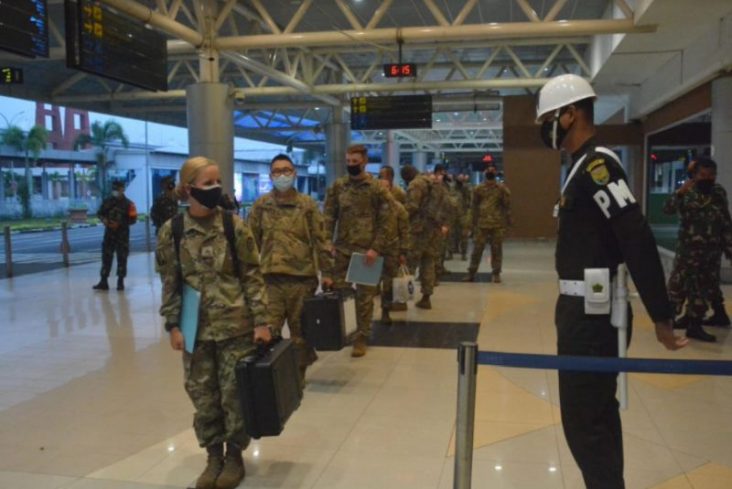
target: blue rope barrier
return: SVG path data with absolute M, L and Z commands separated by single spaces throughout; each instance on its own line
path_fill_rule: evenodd
M 732 375 L 732 361 L 704 360 L 678 360 L 577 356 L 563 356 L 532 354 L 509 353 L 488 351 L 478 351 L 477 358 L 477 364 L 521 368 L 593 372 L 637 372 L 667 374 L 698 375 L 727 376 Z

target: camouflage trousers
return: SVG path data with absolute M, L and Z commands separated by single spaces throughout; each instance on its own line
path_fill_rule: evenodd
M 491 228 L 487 229 L 477 229 L 474 234 L 474 248 L 472 253 L 468 270 L 472 274 L 477 273 L 484 250 L 487 244 L 490 244 L 491 256 L 491 263 L 492 273 L 496 274 L 500 274 L 502 269 L 502 248 L 504 233 L 504 228 Z
M 450 231 L 450 249 L 452 253 L 467 254 L 469 228 L 460 220 L 456 220 Z
M 695 249 L 679 249 L 674 260 L 674 266 L 668 284 L 668 292 L 670 300 L 674 306 L 677 315 L 681 314 L 685 304 L 686 310 L 685 314 L 692 320 L 702 320 L 713 302 L 721 302 L 720 277 L 721 254 L 717 249 L 699 248 Z
M 417 269 L 418 273 L 417 279 L 420 281 L 421 288 L 422 295 L 432 295 L 434 290 L 436 279 L 436 257 L 439 252 L 437 248 L 439 243 L 433 236 L 428 240 L 414 240 L 408 258 L 408 265 L 412 274 L 417 275 Z
M 397 276 L 399 268 L 399 256 L 388 256 L 384 255 L 384 265 L 381 277 L 381 305 L 382 309 L 389 309 L 393 302 L 393 279 Z
M 235 375 L 235 367 L 240 360 L 254 351 L 251 333 L 221 341 L 198 341 L 192 354 L 184 352 L 183 359 L 185 374 L 185 388 L 195 408 L 194 421 L 193 426 L 200 446 L 205 447 L 224 442 L 230 442 L 246 448 L 251 440 L 246 431 L 239 400 Z
M 302 334 L 301 317 L 305 299 L 314 296 L 318 286 L 318 280 L 314 277 L 302 277 L 287 275 L 273 274 L 264 276 L 268 299 L 268 312 L 272 322 L 272 328 L 276 331 L 280 331 L 287 320 L 290 336 L 297 353 L 299 367 L 306 367 L 314 363 L 317 358 L 315 350 L 307 343 Z
M 125 278 L 127 269 L 127 261 L 129 253 L 129 230 L 121 231 L 112 231 L 107 229 L 105 231 L 102 246 L 102 266 L 100 275 L 105 278 L 109 276 L 111 272 L 112 262 L 116 252 L 117 257 L 117 278 Z
M 440 235 L 439 239 L 438 248 L 438 253 L 436 257 L 436 277 L 437 279 L 447 271 L 444 265 L 449 247 L 449 235 L 447 236 Z
M 378 286 L 356 285 L 355 305 L 357 320 L 357 330 L 358 334 L 366 338 L 370 338 L 373 315 L 374 303 L 374 299 L 378 292 Z M 337 289 L 350 289 L 351 285 L 345 282 L 347 272 L 351 257 L 351 254 L 345 254 L 339 251 L 335 255 L 334 287 Z

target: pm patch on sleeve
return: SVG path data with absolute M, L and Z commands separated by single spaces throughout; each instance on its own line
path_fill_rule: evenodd
M 636 204 L 636 200 L 633 195 L 624 179 L 619 179 L 609 183 L 603 188 L 594 193 L 593 198 L 604 215 L 609 219 L 618 215 L 625 211 L 631 205 Z

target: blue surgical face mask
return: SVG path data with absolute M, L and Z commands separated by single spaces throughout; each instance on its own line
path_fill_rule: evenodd
M 280 175 L 273 178 L 272 181 L 274 186 L 278 191 L 283 192 L 287 191 L 293 187 L 295 176 L 293 175 Z

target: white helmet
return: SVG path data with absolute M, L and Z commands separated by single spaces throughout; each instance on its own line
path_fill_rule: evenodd
M 580 100 L 591 98 L 596 98 L 596 94 L 588 81 L 578 75 L 570 74 L 565 74 L 553 78 L 544 85 L 540 91 L 537 106 L 537 123 L 545 115 L 560 108 L 564 107 Z

